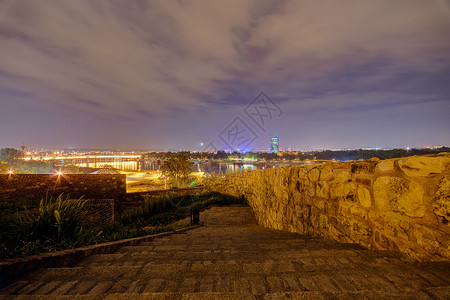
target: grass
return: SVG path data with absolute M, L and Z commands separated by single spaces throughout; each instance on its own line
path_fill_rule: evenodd
M 19 199 L 4 199 L 0 200 L 0 218 L 13 214 L 17 212 L 23 211 L 27 209 L 31 209 L 39 207 L 40 203 L 40 202 L 33 199 L 30 199 L 23 198 Z
M 40 202 L 38 211 L 32 211 L 26 210 L 25 213 L 17 213 L 13 216 L 5 217 L 1 219 L 0 235 L 0 256 L 1 258 L 33 254 L 37 252 L 58 250 L 64 248 L 86 244 L 93 238 L 93 232 L 84 228 L 83 223 L 88 213 L 84 207 L 86 202 L 82 200 L 74 201 L 69 201 L 61 195 L 56 199 L 44 199 Z
M 153 181 L 149 180 L 144 180 L 140 181 L 137 181 L 129 183 L 127 183 L 127 191 L 128 193 L 137 192 L 143 192 L 155 190 L 159 190 L 164 189 L 164 181 L 160 182 L 156 180 Z
M 136 224 L 139 226 L 163 226 L 175 221 L 189 216 L 191 208 L 201 210 L 214 205 L 247 204 L 245 200 L 215 192 L 212 192 L 194 196 L 190 195 L 171 197 L 161 197 L 154 200 L 146 201 L 142 206 L 127 209 L 122 216 L 121 220 L 123 224 Z
M 43 199 L 38 205 L 34 202 L 19 201 L 15 208 L 13 204 L 3 204 L 11 212 L 16 211 L 15 215 L 0 215 L 0 258 L 11 258 L 80 247 L 95 244 L 174 230 L 191 225 L 178 221 L 189 216 L 191 207 L 202 210 L 212 205 L 244 204 L 243 200 L 230 196 L 217 193 L 207 193 L 196 196 L 165 197 L 146 202 L 139 207 L 131 208 L 125 211 L 120 219 L 114 223 L 101 227 L 85 226 L 88 212 L 85 207 L 86 202 L 82 199 L 74 200 L 68 200 L 61 195 L 55 199 Z M 18 207 L 22 207 L 25 206 L 25 211 L 19 214 Z M 28 207 L 39 207 L 31 211 Z M 27 203 L 32 206 L 26 207 Z

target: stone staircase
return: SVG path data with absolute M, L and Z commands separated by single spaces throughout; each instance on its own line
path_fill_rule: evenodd
M 0 291 L 0 298 L 11 299 L 199 299 L 333 299 L 337 298 L 352 299 L 450 299 L 450 263 L 418 263 L 410 261 L 400 254 L 386 251 L 371 251 L 355 244 L 346 244 L 259 227 L 249 207 L 213 207 L 200 215 L 206 225 L 189 231 L 163 237 L 137 246 L 123 247 L 115 253 L 90 256 L 75 267 L 65 268 L 40 269 Z

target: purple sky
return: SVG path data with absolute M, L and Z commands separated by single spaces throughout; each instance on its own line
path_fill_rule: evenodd
M 258 137 L 246 148 L 263 149 L 269 147 L 269 138 L 277 133 L 282 147 L 291 147 L 295 149 L 381 147 L 420 147 L 426 145 L 450 145 L 450 2 L 445 0 L 311 1 L 268 1 L 254 0 L 210 1 L 180 1 L 20 0 L 0 0 L 0 147 L 18 147 L 24 142 L 29 148 L 48 147 L 63 147 L 177 149 L 199 150 L 212 141 L 217 148 L 222 148 L 221 132 L 238 116 Z M 243 111 L 261 91 L 265 92 L 281 110 L 281 114 L 268 119 L 263 128 L 257 126 Z

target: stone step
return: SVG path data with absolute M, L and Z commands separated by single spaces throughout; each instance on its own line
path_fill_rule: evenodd
M 97 266 L 41 269 L 23 279 L 49 282 L 54 281 L 75 281 L 79 279 L 97 281 L 114 281 L 118 278 L 134 281 L 140 279 L 146 280 L 158 278 L 168 278 L 183 277 L 181 278 L 208 276 L 242 277 L 263 276 L 294 276 L 298 278 L 308 278 L 312 276 L 359 276 L 369 278 L 378 278 L 382 276 L 391 282 L 406 286 L 413 285 L 422 286 L 443 286 L 448 285 L 448 272 L 422 274 L 415 269 L 405 269 L 405 265 L 392 263 L 384 265 L 378 265 L 368 266 L 363 263 L 357 264 L 330 264 L 325 261 L 321 264 L 306 264 L 302 262 L 295 262 L 267 260 L 263 262 L 241 263 L 234 261 L 221 262 L 201 261 L 191 261 L 187 260 L 180 263 L 163 263 L 143 261 L 134 265 Z
M 144 295 L 148 293 L 199 293 L 194 296 L 200 297 L 203 293 L 228 293 L 228 295 L 238 292 L 258 295 L 262 294 L 285 293 L 292 295 L 301 295 L 306 292 L 318 292 L 331 293 L 337 296 L 352 295 L 364 297 L 371 295 L 377 295 L 381 298 L 408 295 L 414 299 L 416 295 L 421 295 L 418 291 L 427 291 L 427 295 L 432 295 L 438 299 L 445 299 L 450 291 L 448 286 L 429 286 L 423 285 L 419 288 L 413 285 L 399 286 L 382 277 L 346 276 L 337 276 L 333 277 L 324 275 L 319 276 L 297 277 L 288 274 L 280 276 L 257 276 L 240 277 L 202 276 L 181 278 L 162 278 L 140 279 L 135 281 L 124 278 L 117 280 L 98 280 L 44 281 L 18 281 L 1 294 L 9 294 L 8 298 L 13 295 L 51 295 L 55 296 L 68 295 L 102 295 L 106 292 L 110 294 L 117 294 Z
M 344 247 L 346 245 L 350 245 L 361 248 L 363 248 L 357 244 L 351 243 L 339 243 L 335 241 L 319 239 L 297 234 L 293 236 L 288 236 L 281 238 L 276 235 L 267 234 L 255 235 L 250 232 L 248 232 L 240 236 L 236 233 L 231 233 L 218 234 L 213 236 L 205 234 L 204 236 L 200 235 L 194 235 L 187 233 L 185 235 L 177 234 L 179 235 L 160 238 L 147 242 L 142 243 L 143 245 L 150 244 L 171 244 L 179 242 L 183 244 L 194 243 L 199 244 L 213 242 L 221 244 L 230 244 L 243 242 L 246 243 L 260 243 L 264 244 L 271 243 L 287 243 L 293 245 L 297 244 L 302 245 L 306 243 L 335 244 Z
M 145 293 L 139 294 L 135 293 L 119 294 L 111 294 L 105 295 L 100 298 L 96 295 L 87 295 L 76 298 L 79 299 L 103 299 L 107 300 L 116 299 L 147 299 L 151 300 L 172 299 L 197 299 L 208 300 L 225 299 L 246 300 L 269 299 L 316 299 L 320 300 L 331 299 L 368 299 L 366 300 L 391 299 L 407 300 L 416 299 L 448 299 L 447 297 L 443 298 L 434 298 L 425 291 L 415 292 L 411 291 L 405 292 L 393 292 L 387 293 L 374 291 L 362 292 L 340 292 L 336 293 L 311 291 L 305 291 L 301 292 L 273 293 L 266 294 L 262 299 L 260 294 L 254 294 L 247 292 L 221 293 L 217 292 L 193 293 L 175 293 L 171 292 L 165 293 Z M 39 299 L 73 299 L 73 295 L 18 295 L 9 297 L 6 299 L 28 299 L 32 300 Z
M 0 291 L 0 299 L 110 299 L 215 299 L 219 298 L 232 299 L 339 299 L 450 299 L 450 263 L 415 263 L 399 254 L 387 251 L 373 251 L 354 244 L 345 244 L 259 227 L 253 224 L 242 226 L 204 226 L 185 232 L 162 237 L 139 246 L 125 247 L 113 254 L 100 254 L 89 257 L 74 267 L 40 269 L 29 274 L 17 282 Z M 234 208 L 227 214 L 224 207 L 216 211 L 217 217 L 209 219 L 219 223 L 222 218 L 234 219 L 239 212 Z M 242 215 L 248 215 L 248 208 Z
M 264 252 L 301 250 L 313 250 L 332 249 L 365 250 L 359 246 L 348 245 L 341 245 L 333 243 L 328 244 L 320 243 L 306 243 L 301 246 L 296 246 L 280 243 L 265 243 L 257 244 L 259 243 L 233 244 L 223 244 L 213 243 L 192 244 L 188 243 L 182 244 L 169 244 L 165 245 L 151 244 L 144 244 L 133 246 L 129 246 L 123 247 L 115 253 L 160 251 L 167 253 L 169 251 L 217 251 L 221 250 L 234 251 L 244 251 L 248 250 Z
M 396 253 L 385 251 L 351 250 L 329 249 L 331 250 L 319 250 L 313 251 L 299 250 L 294 250 L 282 252 L 275 252 L 263 253 L 255 251 L 241 251 L 237 252 L 215 251 L 162 251 L 136 252 L 92 255 L 79 264 L 79 266 L 96 266 L 119 265 L 142 265 L 147 262 L 181 263 L 186 260 L 193 261 L 205 261 L 220 262 L 233 261 L 238 263 L 257 262 L 263 262 L 270 259 L 275 260 L 294 261 L 309 265 L 325 264 L 340 265 L 359 263 L 374 263 L 378 264 L 383 263 L 400 262 L 403 258 Z

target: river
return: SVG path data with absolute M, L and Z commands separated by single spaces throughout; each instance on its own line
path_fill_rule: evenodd
M 213 173 L 217 174 L 221 173 L 232 172 L 232 173 L 252 170 L 257 170 L 271 168 L 276 168 L 281 166 L 304 165 L 312 162 L 292 162 L 284 161 L 278 162 L 240 161 L 236 162 L 222 161 L 205 161 L 202 160 L 198 161 L 193 161 L 191 167 L 192 171 L 195 172 L 201 171 L 207 173 Z M 160 161 L 147 161 L 125 158 L 78 158 L 76 159 L 65 159 L 54 161 L 58 164 L 65 165 L 75 165 L 81 167 L 100 168 L 109 165 L 117 169 L 125 171 L 148 171 L 159 170 L 161 163 Z

